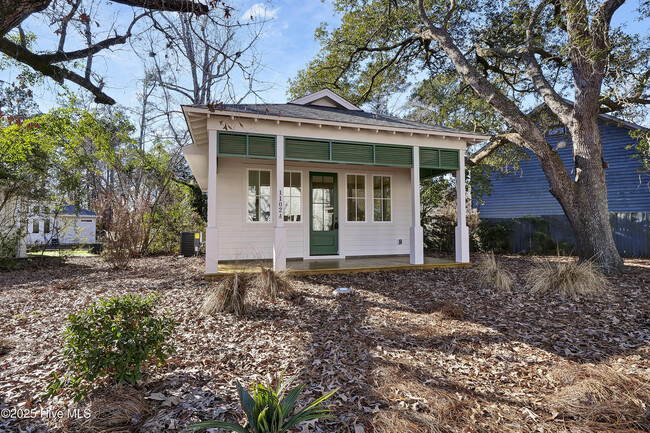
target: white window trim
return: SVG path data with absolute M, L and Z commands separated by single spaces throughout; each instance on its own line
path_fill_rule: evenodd
M 298 225 L 303 224 L 305 220 L 305 216 L 303 204 L 303 200 L 305 195 L 305 191 L 304 182 L 305 178 L 304 174 L 302 170 L 292 170 L 291 169 L 283 171 L 286 173 L 300 173 L 300 180 L 301 184 L 300 189 L 300 201 L 301 221 L 296 221 L 284 220 L 285 225 Z M 285 202 L 289 198 L 285 196 L 284 198 Z M 285 183 L 284 187 L 286 188 L 287 186 Z M 283 216 L 287 214 L 283 212 Z
M 244 190 L 243 215 L 245 224 L 256 225 L 274 225 L 276 217 L 274 215 L 275 208 L 274 201 L 275 203 L 274 194 L 274 170 L 269 167 L 247 167 L 245 173 L 244 186 L 245 186 Z M 270 203 L 270 207 L 271 217 L 269 221 L 252 221 L 248 220 L 248 198 L 249 176 L 250 171 L 268 171 L 270 174 L 270 186 L 271 190 Z
M 369 221 L 368 216 L 368 182 L 367 180 L 368 176 L 366 173 L 354 172 L 346 172 L 345 174 L 344 193 L 345 201 L 344 199 L 345 207 L 345 220 L 346 224 L 367 224 Z M 348 175 L 359 176 L 364 176 L 364 185 L 365 217 L 365 221 L 352 221 L 348 220 L 348 206 L 347 185 L 347 179 Z
M 370 191 L 370 195 L 372 202 L 372 222 L 378 224 L 394 224 L 394 213 L 392 200 L 394 193 L 394 187 L 393 176 L 389 174 L 373 174 L 370 182 L 371 186 Z M 375 212 L 375 208 L 374 186 L 374 177 L 388 177 L 390 180 L 390 197 L 387 199 L 390 203 L 391 215 L 391 221 L 378 221 L 374 219 Z M 385 198 L 381 200 L 386 200 Z

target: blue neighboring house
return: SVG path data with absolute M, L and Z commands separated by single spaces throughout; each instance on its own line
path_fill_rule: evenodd
M 644 129 L 643 127 L 605 115 L 600 115 L 599 126 L 602 138 L 608 196 L 608 203 L 615 241 L 620 253 L 625 256 L 650 256 L 650 174 L 640 172 L 641 162 L 633 157 L 637 152 L 632 148 L 638 141 L 629 134 L 632 129 Z M 478 209 L 482 220 L 502 222 L 506 220 L 530 216 L 543 217 L 550 222 L 550 234 L 555 242 L 565 241 L 570 244 L 574 242 L 570 228 L 559 203 L 548 191 L 548 182 L 537 159 L 530 152 L 531 159 L 523 162 L 516 173 L 506 176 L 493 175 L 491 179 L 493 190 L 489 196 L 483 197 L 484 203 L 474 202 L 474 206 Z M 549 132 L 546 139 L 560 155 L 568 172 L 574 175 L 573 151 L 570 136 L 560 129 Z M 521 252 L 532 245 L 532 241 L 525 238 L 532 233 L 514 233 L 512 240 L 513 252 Z

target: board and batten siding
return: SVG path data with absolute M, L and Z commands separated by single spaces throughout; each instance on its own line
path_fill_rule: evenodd
M 409 232 L 411 221 L 410 187 L 410 169 L 406 168 L 335 164 L 326 164 L 285 161 L 285 171 L 296 171 L 301 173 L 302 192 L 301 197 L 302 222 L 285 222 L 287 241 L 287 258 L 309 258 L 309 191 L 308 176 L 310 171 L 338 173 L 339 253 L 342 256 L 386 255 L 409 254 Z M 275 161 L 271 160 L 225 157 L 219 157 L 217 180 L 217 216 L 219 260 L 248 260 L 272 258 L 273 250 L 275 218 L 277 211 L 274 198 L 272 198 L 271 222 L 247 222 L 247 182 L 249 169 L 271 170 L 271 190 L 275 192 Z M 367 217 L 365 222 L 346 222 L 346 174 L 362 174 L 366 176 L 366 197 Z M 373 175 L 392 176 L 392 222 L 372 222 L 372 179 Z
M 562 209 L 558 202 L 548 191 L 548 182 L 537 159 L 529 151 L 530 159 L 521 163 L 520 169 L 516 173 L 501 177 L 494 175 L 491 178 L 493 190 L 490 195 L 483 197 L 484 203 L 475 202 L 475 206 L 480 212 L 481 218 L 517 218 L 526 216 L 563 215 Z M 616 213 L 650 212 L 650 175 L 636 173 L 641 165 L 639 161 L 631 158 L 636 151 L 625 147 L 636 144 L 636 140 L 628 135 L 630 130 L 600 118 L 599 124 L 603 145 L 604 160 L 610 165 L 606 171 L 609 212 Z M 565 147 L 558 150 L 564 164 L 571 176 L 575 176 L 572 145 L 569 138 Z M 554 147 L 565 138 L 561 136 L 546 137 L 548 142 Z

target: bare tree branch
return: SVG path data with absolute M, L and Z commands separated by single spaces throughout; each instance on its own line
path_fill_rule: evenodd
M 466 165 L 472 167 L 477 165 L 484 159 L 489 156 L 495 151 L 504 145 L 510 143 L 523 147 L 524 140 L 518 133 L 506 133 L 504 134 L 494 135 L 489 139 L 488 143 L 472 155 L 466 159 Z
M 209 10 L 209 6 L 200 2 L 192 0 L 110 0 L 113 2 L 135 7 L 141 7 L 145 9 L 162 11 L 166 11 L 186 13 L 194 13 L 198 15 L 208 14 Z
M 425 27 L 419 32 L 421 36 L 435 40 L 467 84 L 471 86 L 478 95 L 507 120 L 515 132 L 523 138 L 521 145 L 532 150 L 549 173 L 550 190 L 554 194 L 572 194 L 575 189 L 562 161 L 548 144 L 539 128 L 509 99 L 482 75 L 478 71 L 464 56 L 449 34 L 445 29 L 436 26 L 428 15 L 423 0 L 418 0 L 418 13 Z
M 23 30 L 19 27 L 20 44 L 15 43 L 5 36 L 10 31 L 31 15 L 44 10 L 51 4 L 52 0 L 29 1 L 17 0 L 6 0 L 0 3 L 0 52 L 17 61 L 26 65 L 61 84 L 67 79 L 88 90 L 95 96 L 95 102 L 114 105 L 114 100 L 103 92 L 100 87 L 91 82 L 92 70 L 92 57 L 101 51 L 119 44 L 124 44 L 130 36 L 134 24 L 147 13 L 135 17 L 124 35 L 109 38 L 92 45 L 92 36 L 88 19 L 83 13 L 80 18 L 86 25 L 84 35 L 89 46 L 87 48 L 68 52 L 64 51 L 68 25 L 79 10 L 83 0 L 75 0 L 70 11 L 61 18 L 61 26 L 58 32 L 60 34 L 57 51 L 50 54 L 35 54 L 27 48 Z M 113 2 L 151 10 L 168 11 L 206 15 L 209 11 L 210 7 L 206 4 L 193 0 L 112 0 Z M 67 62 L 83 58 L 88 60 L 84 77 L 56 63 Z
M 67 79 L 90 91 L 95 97 L 95 102 L 111 105 L 115 104 L 115 100 L 110 97 L 106 94 L 97 86 L 85 78 L 71 71 L 42 60 L 39 55 L 34 54 L 29 50 L 18 45 L 3 37 L 0 41 L 0 51 L 16 60 L 29 66 L 33 69 L 37 71 L 61 84 Z
M 543 9 L 551 3 L 547 1 L 542 1 L 537 7 L 531 15 L 526 30 L 526 39 L 522 57 L 526 64 L 526 73 L 550 110 L 555 114 L 564 125 L 568 125 L 572 122 L 573 114 L 573 107 L 561 97 L 549 83 L 543 73 L 542 69 L 535 56 L 533 46 L 534 32 L 534 28 Z

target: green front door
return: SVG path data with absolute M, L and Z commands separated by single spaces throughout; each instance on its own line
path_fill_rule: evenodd
M 337 175 L 334 173 L 324 173 L 310 172 L 310 255 L 334 255 L 338 254 L 338 221 L 337 198 Z

